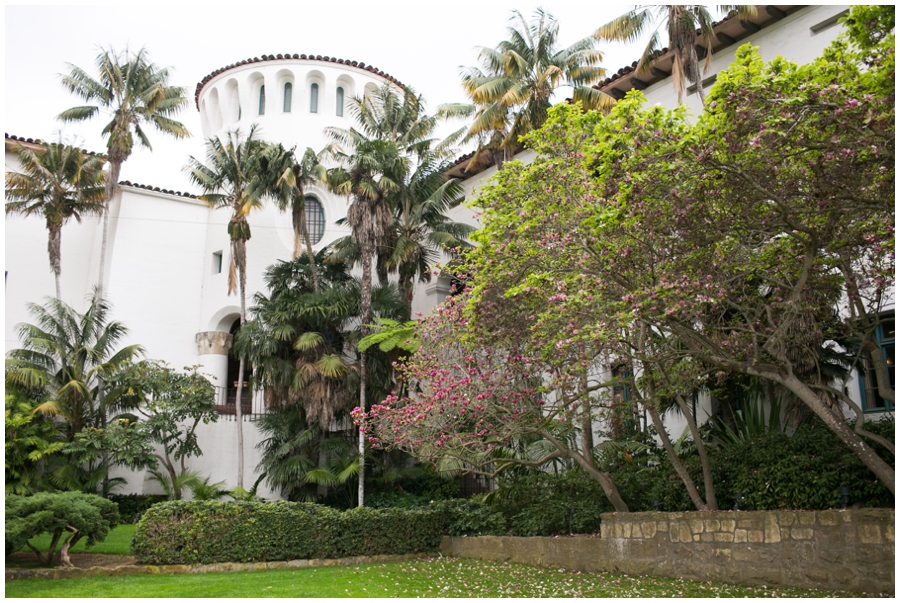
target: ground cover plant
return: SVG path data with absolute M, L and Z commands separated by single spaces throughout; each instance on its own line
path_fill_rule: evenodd
M 433 597 L 778 597 L 845 597 L 853 594 L 842 591 L 818 591 L 803 589 L 688 581 L 678 579 L 593 573 L 515 564 L 450 558 L 430 558 L 407 562 L 243 573 L 237 578 L 231 573 L 105 577 L 62 580 L 26 580 L 9 582 L 6 586 L 6 597 L 107 597 L 130 596 L 139 591 L 143 597 Z

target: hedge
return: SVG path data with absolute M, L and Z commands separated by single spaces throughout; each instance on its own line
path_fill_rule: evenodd
M 502 524 L 502 517 L 486 508 L 464 501 L 441 501 L 427 507 L 408 509 L 380 509 L 364 508 L 342 511 L 316 504 L 281 501 L 269 502 L 170 501 L 158 504 L 147 510 L 138 523 L 132 543 L 132 552 L 138 562 L 157 564 L 181 564 L 229 562 L 259 562 L 388 554 L 403 554 L 438 550 L 443 534 L 484 533 Z

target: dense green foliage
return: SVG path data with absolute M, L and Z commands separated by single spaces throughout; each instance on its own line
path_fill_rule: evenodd
M 34 551 L 42 562 L 50 563 L 53 559 L 57 545 L 61 545 L 62 563 L 67 564 L 66 554 L 69 548 L 86 537 L 88 546 L 104 540 L 109 532 L 118 522 L 118 511 L 115 503 L 94 495 L 77 492 L 39 493 L 29 497 L 7 496 L 5 502 L 5 546 L 7 554 L 27 547 Z M 30 542 L 34 537 L 44 533 L 52 534 L 46 557 Z
M 846 487 L 850 490 L 850 505 L 870 507 L 894 507 L 894 497 L 830 429 L 816 419 L 803 424 L 793 435 L 771 431 L 728 448 L 712 450 L 710 455 L 716 493 L 723 509 L 733 508 L 738 491 L 742 496 L 741 508 L 745 510 L 774 510 L 789 509 L 816 510 L 842 507 L 839 488 Z M 571 519 L 573 533 L 598 533 L 601 513 L 614 511 L 596 482 L 579 469 L 551 473 L 532 469 L 517 468 L 500 478 L 500 487 L 491 497 L 491 508 L 503 514 L 510 534 L 518 536 L 543 536 L 569 533 L 569 509 L 575 509 Z M 611 451 L 601 456 L 597 463 L 609 469 L 619 491 L 632 511 L 652 511 L 656 501 L 660 510 L 670 512 L 695 510 L 685 488 L 661 449 L 652 444 L 647 451 L 628 457 L 632 462 L 625 461 L 623 453 Z M 680 447 L 680 458 L 695 481 L 702 483 L 701 468 L 696 449 L 688 442 Z M 886 419 L 866 424 L 869 430 L 893 442 L 894 420 Z M 894 457 L 886 450 L 876 447 L 879 453 L 894 467 Z
M 37 404 L 21 396 L 7 395 L 5 401 L 5 494 L 27 495 L 46 488 L 48 462 L 63 448 L 62 435 L 52 419 L 41 414 L 34 414 L 33 410 Z
M 117 504 L 122 521 L 130 523 L 136 515 L 142 514 L 153 505 L 168 500 L 167 495 L 139 494 L 129 494 L 125 495 L 111 495 L 107 498 Z
M 343 512 L 322 505 L 281 501 L 270 503 L 251 502 L 173 501 L 154 506 L 145 513 L 138 525 L 133 542 L 133 553 L 139 562 L 160 564 L 268 561 L 317 558 L 334 558 L 359 555 L 395 554 L 437 550 L 447 522 L 445 509 L 355 509 Z

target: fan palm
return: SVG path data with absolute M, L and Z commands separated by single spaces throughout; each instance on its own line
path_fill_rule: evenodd
M 80 149 L 60 143 L 45 143 L 38 149 L 32 149 L 20 144 L 15 145 L 14 152 L 21 165 L 21 172 L 6 172 L 6 214 L 39 215 L 45 219 L 49 237 L 48 250 L 51 268 L 54 274 L 57 299 L 61 299 L 61 228 L 71 217 L 81 222 L 81 216 L 87 214 L 100 214 L 105 206 L 103 201 L 104 185 L 103 158 L 85 153 Z
M 703 89 L 701 73 L 706 73 L 712 64 L 712 45 L 715 35 L 713 28 L 715 21 L 705 5 L 646 5 L 640 6 L 602 26 L 593 35 L 594 39 L 627 42 L 637 41 L 647 32 L 652 32 L 637 65 L 637 71 L 649 74 L 652 61 L 661 53 L 660 29 L 664 26 L 668 37 L 668 48 L 674 51 L 672 70 L 673 82 L 680 104 L 686 78 L 695 87 L 703 100 Z M 718 12 L 725 14 L 736 13 L 741 19 L 748 19 L 756 15 L 756 5 L 717 5 Z M 705 47 L 705 59 L 701 68 L 698 45 Z
M 495 48 L 482 47 L 479 52 L 482 68 L 468 67 L 462 74 L 462 83 L 472 105 L 445 105 L 441 114 L 475 118 L 467 133 L 469 139 L 479 139 L 480 145 L 471 162 L 476 163 L 481 152 L 488 150 L 498 167 L 520 148 L 519 137 L 540 128 L 546 120 L 553 94 L 562 87 L 574 87 L 573 100 L 581 103 L 587 109 L 599 109 L 612 104 L 605 96 L 590 86 L 606 74 L 601 66 L 602 54 L 594 48 L 593 38 L 584 38 L 563 49 L 558 48 L 559 23 L 551 15 L 538 8 L 530 24 L 519 11 L 514 11 L 508 31 L 509 39 L 503 41 Z
M 29 309 L 37 324 L 20 323 L 16 328 L 23 348 L 8 351 L 6 363 L 6 385 L 25 388 L 45 399 L 34 411 L 58 417 L 64 421 L 66 441 L 72 441 L 76 433 L 88 426 L 100 426 L 103 410 L 98 394 L 102 381 L 108 381 L 144 350 L 140 345 L 117 347 L 128 331 L 121 322 L 108 320 L 110 305 L 101 297 L 95 294 L 85 314 L 80 314 L 60 300 L 50 298 L 45 306 L 30 304 Z
M 231 209 L 232 215 L 227 228 L 231 243 L 231 256 L 228 281 L 228 293 L 233 295 L 239 288 L 241 325 L 246 324 L 246 242 L 252 237 L 248 219 L 251 210 L 262 207 L 262 199 L 266 191 L 266 175 L 261 173 L 259 158 L 267 145 L 255 137 L 255 124 L 245 138 L 239 130 L 227 132 L 225 141 L 215 138 L 207 140 L 206 164 L 191 156 L 185 169 L 191 180 L 205 192 L 200 198 L 208 203 L 210 207 Z M 241 399 L 245 365 L 245 359 L 241 355 L 239 362 L 235 408 L 236 412 L 238 443 L 238 474 L 237 485 L 243 488 L 243 440 Z
M 191 135 L 184 125 L 172 119 L 188 102 L 184 88 L 168 85 L 169 70 L 153 64 L 144 48 L 133 54 L 126 49 L 122 54 L 110 49 L 102 49 L 95 61 L 99 75 L 96 79 L 77 66 L 69 64 L 70 73 L 61 77 L 61 85 L 90 104 L 71 108 L 61 113 L 58 118 L 66 122 L 85 121 L 106 111 L 112 119 L 104 126 L 102 133 L 107 139 L 107 156 L 110 166 L 105 185 L 103 223 L 98 293 L 103 286 L 109 205 L 116 190 L 122 165 L 132 153 L 136 136 L 138 144 L 153 149 L 143 127 L 150 125 L 162 132 L 180 139 Z

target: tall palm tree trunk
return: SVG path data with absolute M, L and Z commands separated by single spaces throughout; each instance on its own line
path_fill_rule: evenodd
M 54 274 L 55 280 L 56 298 L 61 301 L 61 224 L 56 224 L 49 216 L 47 219 L 47 226 L 49 234 L 48 241 L 48 251 L 50 258 L 51 268 Z
M 238 448 L 238 465 L 237 486 L 243 488 L 244 456 L 243 417 L 241 399 L 244 379 L 245 359 L 241 356 L 239 359 L 238 378 L 235 403 L 236 407 L 235 411 L 236 415 Z M 241 304 L 241 327 L 246 323 L 246 258 L 245 241 L 241 239 L 233 239 L 233 257 L 236 263 L 239 277 L 239 289 Z
M 362 261 L 363 273 L 362 277 L 360 309 L 361 317 L 361 337 L 365 337 L 368 333 L 367 325 L 372 322 L 372 258 L 374 250 L 374 242 L 368 237 L 362 246 Z M 365 425 L 361 424 L 359 430 L 359 440 L 358 444 L 359 460 L 358 506 L 364 506 L 364 491 L 365 469 L 364 455 L 365 451 Z M 364 412 L 366 408 L 366 389 L 367 383 L 366 352 L 360 352 L 360 401 L 359 408 Z
M 121 168 L 122 161 L 113 158 L 112 153 L 109 159 L 110 167 L 105 186 L 105 199 L 103 213 L 103 220 L 102 235 L 100 257 L 98 281 L 98 286 L 95 296 L 100 296 L 104 287 L 104 281 L 105 265 L 108 231 L 108 223 L 110 206 L 114 195 L 116 191 Z

